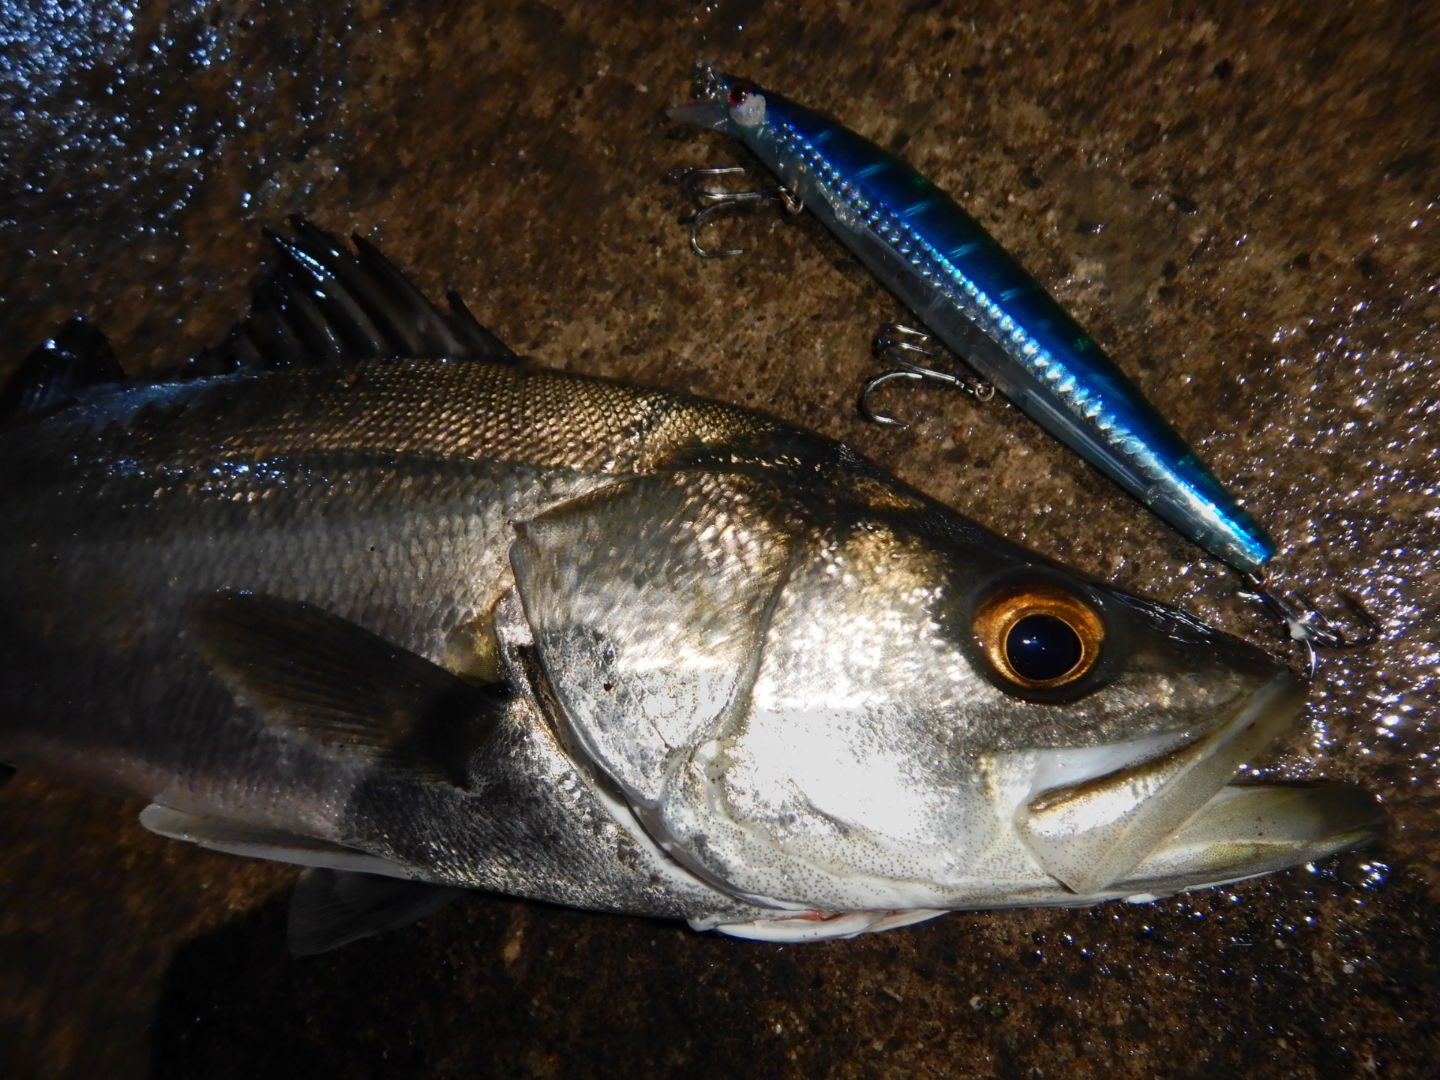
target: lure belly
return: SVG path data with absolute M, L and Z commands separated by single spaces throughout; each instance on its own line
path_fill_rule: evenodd
M 1275 554 L 1274 542 L 1101 348 L 985 229 L 936 186 L 894 156 L 834 120 L 747 81 L 711 72 L 698 103 L 671 109 L 671 116 L 736 136 L 776 174 L 794 199 L 815 214 L 932 332 L 1032 418 L 1196 544 L 1238 570 L 1253 574 Z

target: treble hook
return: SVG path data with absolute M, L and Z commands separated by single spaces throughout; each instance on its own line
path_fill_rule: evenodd
M 803 202 L 787 189 L 779 185 L 754 191 L 714 191 L 702 186 L 707 179 L 726 175 L 743 174 L 746 170 L 739 166 L 713 167 L 688 166 L 674 169 L 664 178 L 669 182 L 681 184 L 697 204 L 697 210 L 688 220 L 690 243 L 693 251 L 702 258 L 715 258 L 735 256 L 744 253 L 744 248 L 729 248 L 716 251 L 702 246 L 699 237 L 700 228 L 714 212 L 755 206 L 770 200 L 778 201 L 789 213 L 795 214 L 803 210 Z
M 1316 668 L 1316 648 L 1340 650 L 1361 648 L 1372 644 L 1380 638 L 1381 624 L 1365 607 L 1358 597 L 1346 590 L 1338 590 L 1341 605 L 1358 626 L 1358 632 L 1348 632 L 1320 610 L 1313 598 L 1302 592 L 1284 593 L 1272 587 L 1261 570 L 1254 570 L 1242 574 L 1246 587 L 1245 595 L 1259 602 L 1286 625 L 1291 639 L 1305 645 L 1309 659 L 1309 672 L 1312 677 Z
M 904 428 L 910 425 L 887 414 L 875 412 L 870 406 L 869 398 L 878 387 L 896 379 L 913 380 L 957 388 L 982 402 L 992 399 L 995 393 L 994 386 L 980 379 L 947 372 L 920 362 L 913 357 L 920 356 L 932 358 L 938 355 L 933 336 L 923 331 L 898 322 L 882 325 L 872 342 L 872 352 L 876 357 L 894 365 L 893 369 L 868 379 L 862 386 L 858 402 L 858 409 L 864 419 L 882 425 Z

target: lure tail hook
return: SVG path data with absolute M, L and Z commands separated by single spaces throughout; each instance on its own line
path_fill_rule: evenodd
M 1344 612 L 1343 622 L 1324 613 L 1312 597 L 1302 592 L 1283 592 L 1271 586 L 1262 572 L 1253 571 L 1244 575 L 1247 595 L 1259 602 L 1286 625 L 1291 639 L 1303 643 L 1309 654 L 1309 666 L 1312 675 L 1315 667 L 1315 652 L 1317 648 L 1339 650 L 1363 648 L 1379 640 L 1382 626 L 1355 595 L 1345 590 L 1338 590 L 1339 606 Z
M 707 248 L 700 242 L 700 229 L 713 214 L 742 208 L 752 208 L 770 201 L 778 202 L 788 213 L 795 214 L 803 210 L 803 204 L 790 190 L 778 185 L 757 190 L 742 191 L 714 190 L 706 185 L 715 178 L 744 173 L 745 169 L 739 166 L 709 167 L 690 166 L 674 169 L 666 176 L 666 181 L 682 185 L 696 204 L 696 210 L 688 219 L 690 243 L 693 251 L 702 258 L 721 258 L 743 254 L 744 248 L 727 248 L 716 250 Z
M 869 399 L 878 388 L 889 382 L 900 379 L 917 381 L 961 389 L 979 401 L 989 401 L 995 394 L 994 386 L 983 380 L 943 371 L 917 359 L 922 356 L 928 360 L 939 355 L 933 337 L 924 331 L 900 323 L 889 323 L 881 327 L 872 342 L 872 353 L 878 358 L 892 365 L 892 369 L 869 379 L 862 385 L 857 407 L 864 419 L 881 425 L 905 428 L 908 424 L 884 413 L 877 412 L 871 407 Z

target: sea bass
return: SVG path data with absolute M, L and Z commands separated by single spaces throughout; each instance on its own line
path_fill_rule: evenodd
M 1170 608 L 1098 583 L 1012 544 L 901 483 L 845 446 L 742 408 L 524 364 L 474 321 L 458 299 L 436 309 L 376 250 L 299 223 L 256 290 L 252 314 L 220 345 L 161 380 L 124 380 L 97 333 L 78 322 L 34 353 L 0 399 L 0 760 L 62 771 L 145 797 L 144 826 L 215 849 L 305 865 L 289 927 L 296 951 L 315 952 L 423 914 L 466 887 L 592 909 L 676 918 L 743 937 L 804 941 L 900 926 L 950 910 L 1158 896 L 1293 866 L 1370 840 L 1381 825 L 1375 802 L 1351 785 L 1233 785 L 1234 772 L 1290 728 L 1303 701 L 1303 682 L 1263 652 Z

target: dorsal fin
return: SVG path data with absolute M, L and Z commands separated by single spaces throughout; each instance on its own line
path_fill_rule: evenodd
M 188 362 L 177 375 L 183 379 L 243 370 L 344 365 L 365 359 L 422 357 L 519 362 L 513 352 L 477 322 L 455 292 L 447 293 L 448 310 L 433 306 L 397 266 L 365 239 L 354 236 L 354 253 L 337 237 L 300 218 L 294 218 L 294 235 L 288 237 L 266 230 L 266 236 L 273 249 L 273 263 L 253 287 L 251 313 L 219 343 Z
M 126 377 L 103 334 L 84 319 L 76 317 L 65 323 L 55 335 L 43 342 L 30 353 L 0 391 L 0 422 L 36 416 L 53 411 L 71 403 L 81 390 L 96 385 L 121 381 Z

